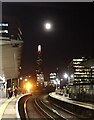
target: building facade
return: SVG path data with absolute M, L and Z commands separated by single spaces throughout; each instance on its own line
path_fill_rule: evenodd
M 57 74 L 55 73 L 50 73 L 50 80 L 51 84 L 53 87 L 56 86 L 57 82 L 56 77 L 57 79 Z
M 15 86 L 18 86 L 18 79 L 20 72 L 19 74 L 19 70 L 21 66 L 21 53 L 23 41 L 22 40 L 22 33 L 20 29 L 20 28 L 15 20 L 11 18 L 9 19 L 5 18 L 1 20 L 4 22 L 0 23 L 0 90 L 2 89 L 6 91 L 7 88 Z
M 70 77 L 69 81 L 68 86 L 69 84 L 69 94 L 71 98 L 76 99 L 83 101 L 90 101 L 94 102 L 94 60 L 91 64 L 91 60 L 87 59 L 84 57 L 80 58 L 77 58 L 72 60 L 71 64 L 69 66 L 69 79 Z M 86 64 L 88 63 L 89 65 Z
M 44 75 L 42 65 L 43 61 L 42 58 L 41 49 L 41 45 L 38 45 L 38 50 L 37 54 L 38 52 L 37 57 L 36 64 L 37 62 L 36 74 L 37 82 L 37 86 L 44 86 Z

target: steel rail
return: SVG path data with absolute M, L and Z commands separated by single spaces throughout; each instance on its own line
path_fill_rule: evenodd
M 37 99 L 39 98 L 36 98 L 35 101 L 36 106 L 44 113 L 50 118 L 54 120 L 55 120 L 54 117 L 53 117 L 48 113 L 39 105 Z
M 20 118 L 21 120 L 25 119 L 23 120 L 29 120 L 29 116 L 28 115 L 26 106 L 27 102 L 30 97 L 30 94 L 26 94 L 24 95 L 19 99 L 18 103 L 18 107 Z
M 25 100 L 24 105 L 24 109 L 26 120 L 29 120 L 29 117 L 27 111 L 27 107 L 26 106 L 27 102 L 30 98 L 30 96 Z
M 38 97 L 35 102 L 36 102 L 37 105 L 43 113 L 44 112 L 50 119 L 56 120 L 56 119 L 59 119 L 59 118 L 63 120 L 68 120 L 62 116 L 56 110 L 52 109 L 46 105 L 45 103 L 44 103 Z M 47 110 L 48 110 L 57 116 L 58 116 L 58 118 L 54 118 L 53 116 L 51 116 L 51 114 L 48 113 L 48 112 L 46 112 L 46 110 L 43 109 L 43 106 L 45 106 Z M 39 105 L 38 100 L 39 100 L 40 103 L 41 103 L 41 106 Z M 37 99 L 38 99 L 38 100 Z

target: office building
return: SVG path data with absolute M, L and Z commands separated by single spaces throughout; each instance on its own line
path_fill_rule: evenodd
M 57 74 L 55 73 L 50 73 L 50 79 L 51 85 L 56 86 L 57 82 L 56 80 L 57 76 Z
M 84 57 L 80 58 L 77 58 L 72 60 L 71 64 L 69 66 L 69 77 L 70 79 L 68 84 L 69 86 L 69 93 L 71 98 L 85 101 L 93 101 L 94 103 L 94 96 L 93 98 L 94 94 L 94 59 L 87 59 Z
M 0 88 L 4 89 L 6 91 L 7 88 L 9 87 L 18 86 L 19 82 L 18 84 L 18 78 L 20 73 L 21 65 L 21 53 L 23 41 L 22 40 L 22 34 L 19 24 L 18 26 L 18 21 L 15 21 L 17 20 L 11 17 L 4 17 L 4 19 L 2 19 L 2 23 L 0 23 Z

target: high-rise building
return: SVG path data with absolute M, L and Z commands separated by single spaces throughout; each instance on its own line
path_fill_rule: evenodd
M 41 49 L 41 45 L 38 45 L 38 54 L 36 62 L 37 62 L 36 76 L 37 78 L 37 86 L 41 86 L 39 85 L 43 86 L 44 82 L 44 76 L 42 68 L 42 63 L 43 59 L 42 61 Z
M 21 71 L 19 71 L 21 67 L 21 51 L 23 42 L 22 39 L 22 33 L 20 27 L 18 23 L 18 21 L 15 21 L 17 20 L 11 17 L 4 17 L 4 18 L 0 24 L 0 88 L 3 88 L 5 90 L 9 87 L 18 86 L 18 78 L 20 73 L 19 72 Z
M 79 58 L 73 59 L 69 67 L 70 83 L 71 82 L 75 83 L 74 84 L 78 83 L 76 84 L 81 83 L 83 83 L 88 82 L 91 77 L 91 70 L 92 69 L 88 68 L 82 64 L 83 62 L 87 61 L 87 59 L 83 57 L 81 58 Z
M 93 101 L 94 103 L 94 96 L 93 98 L 94 94 L 94 59 L 90 60 L 91 59 L 87 59 L 84 57 L 80 58 L 77 58 L 72 60 L 71 64 L 69 66 L 69 79 L 70 77 L 69 84 L 69 93 L 71 98 L 76 99 L 88 101 Z

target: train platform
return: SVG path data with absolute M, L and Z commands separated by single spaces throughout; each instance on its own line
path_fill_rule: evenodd
M 23 94 L 19 95 L 16 97 L 14 96 L 8 99 L 9 98 L 0 98 L 0 120 L 4 120 L 9 119 L 10 120 L 12 118 L 13 120 L 17 120 L 21 118 L 20 117 L 18 111 L 18 101 L 21 96 L 24 96 L 22 95 Z M 51 97 L 59 100 L 62 101 L 76 105 L 80 107 L 81 105 L 81 107 L 89 109 L 94 111 L 94 104 L 92 103 L 78 102 L 80 101 L 73 100 L 68 97 L 66 97 L 62 95 L 57 94 L 54 92 L 50 93 L 49 94 L 50 98 Z
M 16 96 L 18 97 L 12 96 L 12 97 L 8 99 L 9 98 L 0 98 L 0 120 L 12 119 L 11 118 L 14 120 L 17 120 L 19 118 L 20 120 L 20 117 L 18 111 L 18 102 L 17 102 L 19 98 L 21 95 Z
M 76 105 L 80 107 L 86 108 L 87 109 L 94 110 L 94 103 L 82 102 L 77 101 L 72 99 L 68 97 L 66 97 L 62 95 L 57 94 L 54 92 L 50 93 L 49 94 L 50 98 L 51 97 L 59 100 L 65 102 Z

